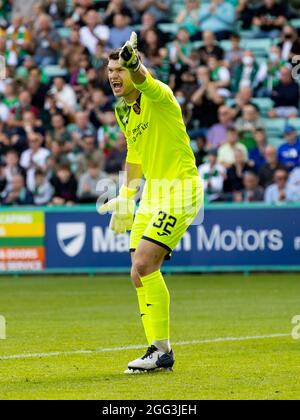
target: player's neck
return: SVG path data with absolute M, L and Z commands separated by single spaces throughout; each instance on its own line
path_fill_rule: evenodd
M 133 104 L 138 98 L 140 94 L 140 92 L 136 89 L 134 89 L 125 96 L 123 97 L 125 101 L 128 105 Z

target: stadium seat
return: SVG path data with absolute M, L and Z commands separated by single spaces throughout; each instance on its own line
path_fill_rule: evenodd
M 267 57 L 269 53 L 269 51 L 272 45 L 272 40 L 268 38 L 262 38 L 258 39 L 242 39 L 241 43 L 241 47 L 248 50 L 252 51 L 255 56 L 263 57 Z
M 284 143 L 284 138 L 282 137 L 267 137 L 267 140 L 268 144 L 269 144 L 275 147 L 276 149 Z
M 56 77 L 60 76 L 63 77 L 67 76 L 68 73 L 66 69 L 61 67 L 58 65 L 47 65 L 49 66 L 45 66 L 43 70 L 45 75 L 50 78 Z
M 291 25 L 297 29 L 300 29 L 300 19 L 298 18 L 294 19 L 293 18 L 290 22 Z
M 174 23 L 162 23 L 158 25 L 159 28 L 162 32 L 174 34 L 175 35 L 178 31 L 179 27 L 178 24 Z
M 62 27 L 63 28 L 59 28 L 58 31 L 59 36 L 64 39 L 68 39 L 69 38 L 71 33 L 71 29 L 70 28 Z
M 300 135 L 300 118 L 292 118 L 288 120 L 288 124 L 290 124 L 296 128 L 296 129 L 299 133 Z
M 260 111 L 263 115 L 267 115 L 268 112 L 273 108 L 274 102 L 269 98 L 253 98 L 252 101 L 258 107 Z
M 280 137 L 282 138 L 283 133 L 287 120 L 283 118 L 273 118 L 275 119 L 268 118 L 264 118 L 263 121 L 266 128 L 267 135 L 270 137 Z
M 227 52 L 231 50 L 232 45 L 230 40 L 222 40 L 220 43 L 220 47 L 223 48 L 224 51 Z

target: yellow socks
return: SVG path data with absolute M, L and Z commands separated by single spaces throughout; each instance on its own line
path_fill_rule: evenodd
M 148 308 L 146 304 L 145 290 L 144 287 L 138 287 L 140 288 L 136 288 L 141 316 L 142 321 L 149 346 L 151 346 L 152 345 L 153 337 L 152 327 Z
M 158 345 L 160 348 L 163 343 L 163 347 L 167 349 L 169 346 L 169 337 L 170 333 L 169 320 L 170 295 L 162 275 L 160 271 L 157 271 L 141 278 L 145 295 L 146 313 L 147 323 L 149 322 L 152 330 L 150 336 L 152 335 L 151 344 Z

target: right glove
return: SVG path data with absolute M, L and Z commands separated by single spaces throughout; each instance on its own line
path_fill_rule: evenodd
M 98 211 L 101 214 L 112 212 L 112 216 L 111 218 L 109 227 L 113 230 L 115 234 L 123 234 L 127 231 L 131 230 L 133 223 L 135 206 L 135 202 L 133 198 L 136 193 L 136 190 L 130 189 L 125 186 L 123 186 L 120 191 L 119 196 L 116 198 L 111 200 L 99 208 Z
M 141 65 L 141 62 L 137 48 L 137 34 L 134 32 L 132 32 L 131 36 L 129 41 L 127 41 L 120 51 L 119 58 L 120 65 L 134 72 L 136 72 L 140 69 Z

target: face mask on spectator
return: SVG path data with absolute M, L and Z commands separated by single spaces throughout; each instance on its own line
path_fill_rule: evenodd
M 275 53 L 271 53 L 269 59 L 270 57 L 270 61 L 273 63 L 275 63 L 279 61 L 280 59 L 279 55 Z
M 252 65 L 254 61 L 252 57 L 250 56 L 245 56 L 243 59 L 243 64 L 246 66 L 250 66 Z
M 180 106 L 184 105 L 186 101 L 184 97 L 180 96 L 177 96 L 176 99 Z

